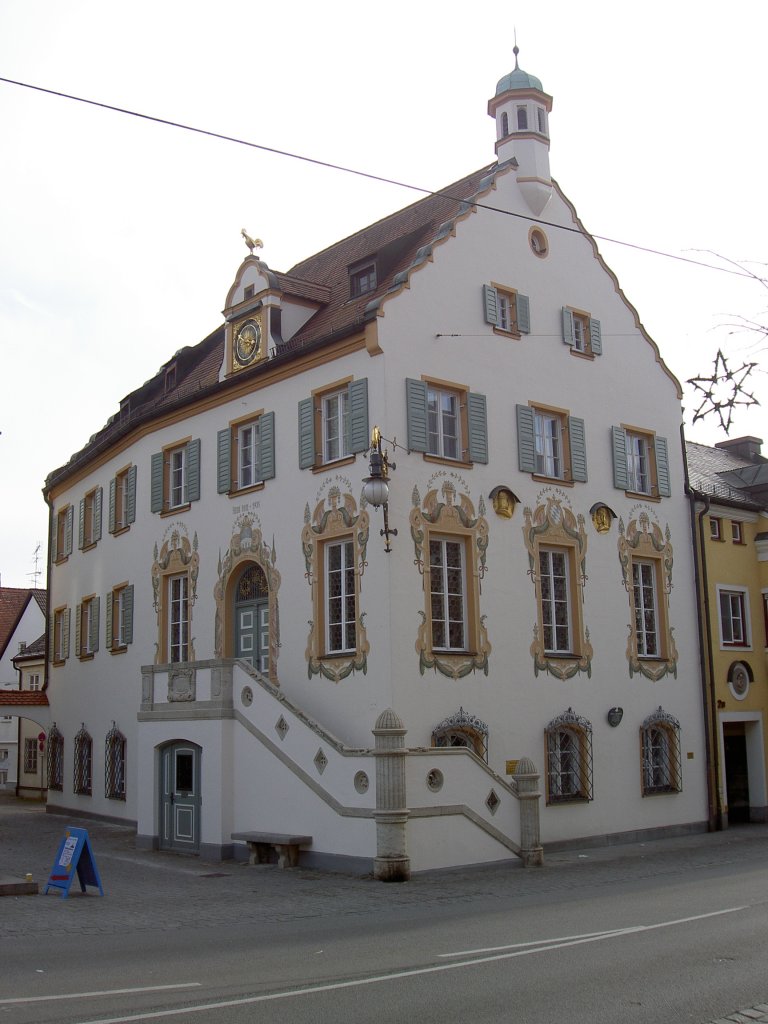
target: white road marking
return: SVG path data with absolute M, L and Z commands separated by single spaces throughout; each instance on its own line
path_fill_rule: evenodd
M 182 983 L 147 987 L 125 988 L 110 990 L 94 991 L 36 996 L 0 999 L 0 1005 L 23 1004 L 47 1001 L 56 1001 L 60 1000 L 90 998 L 104 996 L 141 993 L 163 991 L 195 987 L 200 987 L 202 983 L 197 982 Z
M 347 981 L 297 988 L 254 996 L 187 1006 L 179 1008 L 94 1020 L 81 1024 L 127 1024 L 131 1022 L 158 1019 L 195 1013 L 204 1013 L 231 1007 L 243 1006 L 353 988 L 475 966 L 612 938 L 701 920 L 748 909 L 745 905 L 699 915 L 648 925 L 642 925 L 566 938 L 541 941 L 548 944 L 521 944 L 526 948 L 518 948 L 474 959 L 438 964 L 428 967 L 404 970 Z
M 567 943 L 573 940 L 583 940 L 599 937 L 605 938 L 619 935 L 628 934 L 686 923 L 731 913 L 746 909 L 746 907 L 740 906 L 689 917 L 657 923 L 652 925 L 642 925 L 563 937 L 552 939 L 544 939 L 493 947 L 482 948 L 439 954 L 440 958 L 447 958 L 468 956 L 536 946 L 546 943 Z

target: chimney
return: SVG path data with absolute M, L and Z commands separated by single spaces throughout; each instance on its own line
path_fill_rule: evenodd
M 743 437 L 724 440 L 715 444 L 716 448 L 722 449 L 727 451 L 731 454 L 754 462 L 762 461 L 761 452 L 762 439 L 752 436 L 743 436 Z

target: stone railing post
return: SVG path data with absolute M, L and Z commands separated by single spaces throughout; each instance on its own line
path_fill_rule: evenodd
M 378 716 L 373 732 L 375 739 L 376 777 L 376 808 L 375 812 L 377 847 L 377 855 L 374 861 L 374 878 L 386 882 L 400 882 L 410 879 L 410 860 L 407 855 L 406 836 L 406 826 L 408 815 L 406 804 L 405 759 L 406 755 L 404 738 L 407 731 L 398 715 L 391 709 L 387 709 Z
M 520 827 L 521 838 L 520 842 L 523 866 L 543 866 L 543 848 L 540 842 L 539 807 L 540 798 L 539 785 L 539 776 L 532 761 L 526 756 L 519 760 L 514 776 L 517 786 L 520 811 Z

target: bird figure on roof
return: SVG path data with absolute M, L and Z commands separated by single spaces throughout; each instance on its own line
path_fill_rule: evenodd
M 255 248 L 263 249 L 263 240 L 251 238 L 248 234 L 245 228 L 241 228 L 241 234 L 245 241 L 246 245 L 249 249 L 252 256 Z

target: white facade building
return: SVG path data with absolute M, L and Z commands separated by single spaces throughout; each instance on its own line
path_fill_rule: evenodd
M 516 65 L 488 105 L 497 127 L 497 162 L 279 274 L 252 252 L 241 265 L 225 302 L 225 324 L 197 346 L 179 351 L 67 465 L 51 474 L 50 676 L 49 807 L 136 820 L 140 843 L 224 857 L 245 850 L 231 835 L 252 830 L 311 835 L 306 861 L 365 867 L 389 858 L 414 870 L 522 856 L 535 862 L 534 805 L 538 804 L 542 845 L 705 827 L 708 810 L 693 567 L 680 435 L 681 390 L 568 201 L 548 174 L 550 96 Z M 374 425 L 390 464 L 387 518 L 363 496 Z

